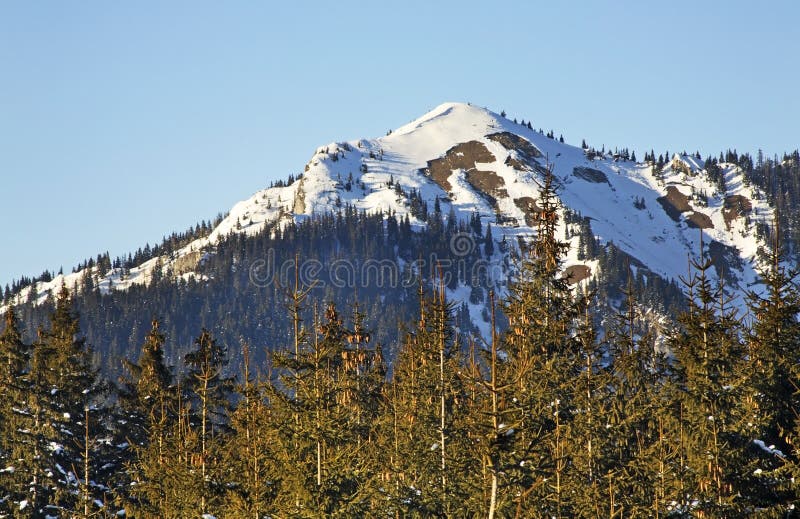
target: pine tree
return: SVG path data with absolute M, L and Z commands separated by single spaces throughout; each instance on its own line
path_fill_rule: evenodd
M 161 332 L 159 320 L 153 319 L 152 326 L 141 347 L 138 362 L 125 361 L 125 366 L 129 373 L 128 377 L 121 380 L 120 399 L 126 415 L 129 439 L 139 446 L 148 444 L 148 433 L 155 432 L 165 420 L 168 411 L 172 376 L 171 370 L 165 363 L 164 353 L 165 335 Z
M 381 436 L 391 439 L 382 459 L 388 473 L 384 475 L 384 483 L 390 502 L 388 512 L 414 516 L 446 516 L 454 514 L 458 508 L 458 486 L 448 478 L 458 474 L 456 467 L 460 463 L 450 443 L 456 437 L 453 433 L 453 407 L 456 394 L 457 355 L 454 349 L 451 322 L 452 305 L 445 300 L 441 285 L 433 298 L 426 297 L 420 284 L 420 314 L 413 330 L 406 334 L 396 357 L 391 384 L 387 387 L 387 419 L 382 422 L 385 426 Z
M 194 428 L 198 443 L 194 462 L 196 472 L 199 477 L 198 486 L 201 490 L 198 503 L 200 512 L 205 513 L 217 505 L 221 493 L 218 469 L 220 453 L 216 450 L 221 439 L 220 435 L 227 430 L 227 422 L 233 386 L 232 378 L 224 376 L 223 369 L 227 363 L 227 348 L 219 344 L 208 330 L 203 329 L 195 341 L 195 349 L 186 354 L 185 361 L 187 372 L 184 377 L 184 386 L 187 391 L 187 396 L 192 407 L 192 413 L 189 425 Z
M 800 324 L 797 317 L 800 313 L 800 292 L 796 283 L 797 271 L 784 266 L 779 230 L 776 219 L 775 240 L 770 255 L 769 265 L 761 274 L 761 281 L 765 288 L 763 295 L 754 291 L 748 293 L 748 306 L 755 319 L 747 343 L 748 362 L 742 367 L 747 389 L 743 403 L 747 408 L 747 424 L 751 426 L 751 436 L 767 459 L 761 466 L 764 470 L 759 481 L 762 491 L 760 504 L 771 502 L 776 509 L 785 513 L 800 496 L 800 487 L 795 482 L 800 473 L 800 454 L 797 449 L 799 434 L 797 411 L 800 407 L 800 374 L 797 367 L 797 359 L 800 354 Z
M 583 316 L 575 331 L 580 348 L 576 356 L 581 366 L 571 386 L 572 390 L 568 397 L 575 411 L 568 423 L 566 429 L 569 440 L 565 450 L 570 463 L 565 474 L 564 487 L 574 515 L 584 517 L 613 517 L 620 511 L 608 497 L 615 485 L 610 469 L 611 463 L 609 454 L 613 447 L 606 425 L 611 405 L 610 392 L 612 377 L 607 367 L 608 360 L 604 358 L 605 348 L 598 340 L 594 325 L 592 313 L 589 308 L 589 294 L 582 294 L 577 303 L 582 307 Z
M 370 497 L 366 490 L 370 474 L 366 463 L 368 456 L 360 456 L 370 436 L 370 406 L 368 397 L 372 369 L 381 363 L 377 357 L 361 346 L 367 339 L 367 332 L 358 325 L 355 332 L 346 329 L 336 307 L 330 303 L 326 309 L 323 322 L 319 326 L 319 333 L 295 355 L 291 352 L 281 352 L 274 356 L 275 367 L 279 371 L 281 384 L 291 391 L 276 391 L 274 385 L 270 394 L 286 429 L 279 438 L 287 450 L 287 456 L 282 465 L 284 469 L 282 490 L 277 499 L 282 510 L 289 514 L 340 517 L 364 514 L 369 509 Z
M 28 407 L 30 384 L 28 373 L 31 352 L 30 347 L 23 341 L 15 308 L 11 306 L 5 311 L 5 327 L 0 337 L 0 490 L 0 514 L 27 516 L 33 509 L 26 513 L 29 483 L 34 480 L 36 466 L 30 448 L 32 440 L 31 435 L 33 425 Z
M 127 443 L 133 444 L 133 457 L 127 467 L 130 493 L 123 491 L 121 496 L 129 515 L 155 517 L 165 509 L 164 494 L 160 488 L 166 483 L 159 480 L 171 456 L 167 451 L 168 437 L 175 423 L 176 405 L 174 390 L 171 386 L 172 376 L 171 369 L 165 364 L 164 351 L 165 335 L 161 332 L 158 320 L 153 319 L 151 331 L 145 337 L 137 363 L 125 362 L 130 376 L 121 381 L 120 394 L 121 411 L 125 421 Z
M 148 428 L 147 447 L 136 449 L 133 489 L 125 508 L 134 515 L 144 517 L 197 517 L 209 513 L 219 513 L 223 500 L 225 475 L 222 462 L 222 450 L 228 431 L 228 413 L 231 402 L 232 379 L 224 376 L 223 369 L 227 362 L 227 349 L 218 343 L 208 330 L 203 329 L 194 342 L 194 349 L 185 355 L 185 373 L 175 388 L 164 389 L 165 369 L 157 360 L 163 339 L 157 327 L 153 327 L 143 348 L 151 353 L 143 355 L 138 366 L 142 377 L 137 380 L 137 387 L 161 394 L 160 403 L 153 403 L 144 395 L 152 413 L 152 421 Z
M 343 375 L 346 395 L 355 396 L 347 402 L 351 415 L 355 414 L 355 440 L 358 447 L 354 465 L 359 474 L 359 483 L 363 496 L 364 505 L 373 510 L 385 503 L 384 494 L 380 486 L 382 474 L 377 462 L 380 457 L 381 446 L 378 440 L 378 424 L 380 423 L 384 404 L 383 397 L 386 384 L 387 367 L 384 360 L 382 347 L 379 343 L 371 346 L 373 334 L 366 326 L 367 315 L 360 310 L 359 302 L 353 303 L 352 322 L 352 330 L 347 333 Z
M 674 400 L 679 421 L 678 428 L 673 434 L 681 437 L 680 495 L 676 499 L 678 509 L 685 513 L 718 516 L 732 516 L 744 513 L 747 504 L 741 501 L 752 485 L 749 476 L 753 471 L 745 455 L 749 440 L 739 429 L 742 396 L 738 365 L 744 358 L 744 351 L 737 319 L 721 286 L 715 291 L 706 273 L 712 265 L 711 261 L 692 262 L 698 273 L 684 281 L 689 290 L 689 310 L 679 317 L 680 329 L 670 338 L 670 346 L 675 356 L 675 382 Z
M 74 309 L 74 301 L 68 290 L 62 284 L 48 331 L 39 333 L 40 338 L 34 345 L 31 377 L 33 388 L 29 408 L 34 421 L 31 450 L 40 465 L 35 471 L 30 501 L 37 513 L 73 513 L 84 517 L 96 511 L 98 502 L 104 503 L 106 487 L 103 482 L 115 465 L 105 458 L 107 444 L 96 439 L 111 437 L 103 417 L 105 413 L 101 406 L 105 391 L 91 362 L 91 350 L 80 335 L 79 318 Z
M 539 194 L 536 235 L 529 253 L 521 260 L 516 277 L 509 285 L 509 296 L 503 308 L 510 324 L 503 343 L 503 350 L 508 357 L 512 373 L 519 371 L 524 373 L 516 385 L 517 394 L 510 401 L 513 432 L 511 438 L 515 444 L 512 449 L 520 461 L 503 474 L 507 481 L 503 484 L 516 503 L 516 513 L 521 515 L 544 514 L 559 517 L 570 515 L 563 485 L 563 479 L 569 463 L 566 454 L 566 427 L 574 414 L 573 403 L 569 400 L 573 390 L 571 386 L 580 372 L 580 346 L 572 334 L 578 309 L 566 280 L 559 273 L 567 245 L 556 238 L 558 216 L 552 171 L 548 168 Z
M 764 295 L 754 292 L 748 293 L 748 303 L 751 313 L 756 317 L 748 343 L 749 354 L 753 360 L 753 383 L 758 393 L 758 420 L 764 430 L 763 441 L 768 445 L 772 444 L 785 453 L 791 452 L 788 436 L 794 427 L 797 411 L 800 407 L 800 402 L 795 394 L 798 388 L 792 383 L 792 372 L 800 354 L 800 324 L 797 317 L 800 312 L 800 293 L 795 282 L 797 272 L 782 265 L 782 254 L 778 239 L 779 233 L 776 228 L 775 241 L 767 270 L 761 273 L 761 280 L 765 288 Z
M 665 434 L 665 422 L 669 423 L 671 409 L 663 397 L 662 385 L 667 371 L 666 357 L 656 349 L 655 335 L 644 321 L 641 308 L 635 297 L 632 281 L 629 277 L 623 309 L 615 315 L 607 335 L 609 349 L 611 380 L 609 384 L 611 398 L 605 419 L 610 447 L 605 461 L 609 488 L 607 503 L 609 515 L 618 512 L 633 516 L 661 517 L 665 514 L 668 496 L 674 496 L 677 492 L 673 485 L 674 480 L 669 476 L 675 453 L 674 445 Z
M 137 453 L 135 486 L 132 490 L 133 502 L 126 503 L 126 507 L 135 517 L 156 518 L 166 517 L 173 518 L 202 516 L 202 499 L 208 495 L 207 483 L 198 478 L 198 466 L 201 462 L 200 452 L 200 441 L 197 428 L 193 425 L 191 404 L 185 400 L 181 385 L 176 388 L 175 399 L 175 417 L 167 423 L 164 434 L 159 443 L 150 443 L 148 448 Z
M 505 352 L 500 350 L 501 344 L 497 331 L 494 293 L 490 292 L 491 337 L 487 349 L 481 349 L 481 358 L 476 357 L 473 349 L 468 366 L 464 371 L 466 379 L 464 384 L 467 388 L 468 418 L 467 426 L 474 456 L 477 460 L 480 471 L 475 469 L 471 494 L 477 497 L 478 503 L 472 505 L 472 512 L 477 515 L 485 515 L 490 518 L 509 515 L 513 508 L 514 487 L 519 481 L 506 477 L 525 461 L 515 455 L 512 437 L 522 424 L 521 416 L 513 404 L 518 385 L 529 367 L 528 363 L 511 361 Z
M 494 253 L 494 241 L 491 230 L 491 224 L 487 224 L 486 233 L 484 237 L 484 251 L 487 258 L 491 258 Z
M 275 502 L 282 477 L 277 461 L 281 454 L 274 451 L 279 444 L 271 409 L 265 400 L 260 385 L 254 382 L 250 371 L 249 348 L 244 344 L 244 356 L 242 382 L 237 388 L 239 404 L 231 417 L 231 425 L 232 433 L 222 449 L 223 454 L 224 476 L 226 480 L 224 504 L 221 508 L 232 517 L 249 517 L 259 519 L 275 509 Z

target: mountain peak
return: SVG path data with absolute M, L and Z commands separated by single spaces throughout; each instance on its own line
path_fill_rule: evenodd
M 708 252 L 726 260 L 720 260 L 719 275 L 734 276 L 727 285 L 745 287 L 755 281 L 756 251 L 761 243 L 753 231 L 754 223 L 772 220 L 771 210 L 762 197 L 743 181 L 741 171 L 735 164 L 724 164 L 715 183 L 709 178 L 702 162 L 689 155 L 675 155 L 662 170 L 649 163 L 636 163 L 620 157 L 571 146 L 484 108 L 461 102 L 445 102 L 383 137 L 329 143 L 316 149 L 299 179 L 272 186 L 235 205 L 209 236 L 199 239 L 168 257 L 151 260 L 123 274 L 114 270 L 98 283 L 101 290 L 120 290 L 135 284 L 148 283 L 155 266 L 170 267 L 177 276 L 192 276 L 220 238 L 232 233 L 256 234 L 272 225 L 281 225 L 317 214 L 335 213 L 348 206 L 360 211 L 409 218 L 411 225 L 418 229 L 427 225 L 427 207 L 441 206 L 441 213 L 465 222 L 477 216 L 483 224 L 491 224 L 498 240 L 507 239 L 512 243 L 535 234 L 537 201 L 543 172 L 550 166 L 556 178 L 561 202 L 572 214 L 569 222 L 563 213 L 559 232 L 566 236 L 572 248 L 566 265 L 596 271 L 599 265 L 581 253 L 576 221 L 584 222 L 584 242 L 613 243 L 649 272 L 670 280 L 685 274 L 686 256 L 698 256 L 701 232 Z M 80 278 L 80 272 L 35 287 L 40 299 L 62 282 L 72 287 Z
M 448 129 L 459 125 L 476 128 L 483 126 L 501 126 L 501 116 L 485 108 L 475 106 L 469 103 L 457 102 L 446 102 L 441 104 L 414 120 L 402 126 L 393 132 L 392 135 L 402 135 L 410 133 L 431 125 L 439 129 Z

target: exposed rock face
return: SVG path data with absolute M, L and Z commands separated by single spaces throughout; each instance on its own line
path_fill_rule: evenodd
M 517 170 L 522 171 L 529 171 L 532 169 L 528 165 L 517 159 L 510 156 L 508 156 L 504 163 L 509 166 L 510 166 Z
M 680 192 L 675 186 L 667 186 L 667 194 L 657 199 L 657 201 L 661 204 L 668 216 L 677 222 L 681 221 L 681 213 L 692 211 L 692 207 L 689 203 L 689 197 Z
M 745 216 L 751 212 L 752 208 L 752 202 L 746 197 L 742 195 L 732 195 L 726 197 L 724 201 L 723 216 L 727 229 L 730 230 L 733 220 Z
M 568 267 L 564 270 L 564 279 L 570 284 L 576 284 L 588 278 L 591 274 L 591 269 L 588 265 L 578 264 L 576 265 L 572 265 Z
M 184 255 L 175 259 L 173 266 L 174 274 L 179 276 L 195 270 L 202 256 L 201 251 L 193 251 L 187 253 Z
M 303 179 L 301 178 L 298 184 L 297 190 L 294 198 L 293 209 L 294 214 L 305 214 L 305 192 L 303 188 Z
M 573 175 L 579 178 L 588 182 L 595 183 L 609 183 L 607 176 L 603 172 L 596 169 L 585 167 L 575 167 L 573 170 Z
M 771 221 L 772 210 L 764 196 L 747 184 L 744 172 L 734 163 L 720 163 L 712 174 L 693 156 L 673 156 L 664 167 L 618 160 L 609 155 L 566 145 L 482 108 L 462 103 L 446 103 L 384 137 L 332 143 L 317 148 L 301 177 L 263 190 L 236 205 L 207 236 L 201 236 L 175 253 L 158 259 L 164 270 L 180 275 L 201 271 L 199 249 L 212 256 L 215 242 L 232 233 L 252 235 L 268 228 L 306 220 L 308 216 L 339 213 L 344 206 L 362 212 L 408 218 L 415 228 L 427 225 L 407 193 L 414 191 L 414 203 L 431 204 L 437 199 L 447 215 L 452 211 L 461 222 L 478 215 L 483 224 L 491 223 L 497 239 L 521 244 L 535 233 L 541 211 L 538 203 L 540 180 L 549 167 L 558 174 L 553 178 L 562 207 L 590 221 L 592 235 L 604 246 L 615 243 L 615 250 L 626 253 L 632 267 L 637 256 L 647 261 L 648 277 L 659 276 L 666 281 L 685 275 L 684 262 L 673 257 L 697 256 L 698 229 L 715 230 L 706 234 L 706 253 L 712 252 L 719 272 L 736 280 L 741 287 L 754 287 L 762 238 L 754 231 Z M 133 269 L 123 279 L 112 271 L 103 279 L 101 289 L 117 291 L 148 282 L 156 263 L 152 262 L 141 269 Z M 18 300 L 27 300 L 31 293 L 44 302 L 48 291 L 57 290 L 61 282 L 72 287 L 80 272 L 21 290 Z M 577 261 L 569 273 L 574 281 L 596 272 Z M 579 240 L 570 227 L 566 235 L 574 248 Z M 725 193 L 719 193 L 719 178 L 724 179 Z M 752 228 L 740 224 L 744 218 L 753 222 Z M 665 212 L 657 210 L 656 199 Z M 578 226 L 577 220 L 566 225 Z
M 530 197 L 521 197 L 514 200 L 515 205 L 523 211 L 525 219 L 526 225 L 533 227 L 536 223 L 536 216 L 541 210 L 534 199 Z
M 466 180 L 473 188 L 484 196 L 496 209 L 496 198 L 508 196 L 503 178 L 492 171 L 481 171 L 473 169 L 467 171 L 465 175 Z
M 518 155 L 527 161 L 533 162 L 534 159 L 542 157 L 542 152 L 530 142 L 516 134 L 504 132 L 487 135 L 490 140 L 497 142 L 507 149 L 516 151 Z
M 706 229 L 715 228 L 711 219 L 707 214 L 695 210 L 689 203 L 690 197 L 680 192 L 676 186 L 667 186 L 667 194 L 657 199 L 669 217 L 675 221 L 680 222 L 683 213 L 689 213 L 685 218 L 687 225 L 692 228 Z
M 698 211 L 694 211 L 686 217 L 687 225 L 692 228 L 707 229 L 714 228 L 711 218 L 707 215 Z
M 471 171 L 477 171 L 476 163 L 491 163 L 496 161 L 495 156 L 487 149 L 485 145 L 477 141 L 470 141 L 454 146 L 447 151 L 443 157 L 428 161 L 428 165 L 423 172 L 447 192 L 452 191 L 452 187 L 448 179 L 454 170 L 461 169 L 465 170 L 469 176 Z

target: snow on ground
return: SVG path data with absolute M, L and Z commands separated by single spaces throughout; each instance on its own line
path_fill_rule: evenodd
M 380 138 L 331 143 L 316 149 L 301 178 L 288 186 L 265 189 L 236 204 L 208 237 L 196 240 L 170 256 L 154 258 L 124 273 L 118 269 L 97 280 L 101 291 L 123 290 L 134 284 L 148 283 L 158 265 L 163 272 L 182 264 L 173 274 L 187 279 L 197 277 L 190 267 L 213 253 L 215 242 L 231 233 L 256 234 L 275 221 L 280 225 L 315 214 L 334 212 L 348 204 L 368 212 L 393 212 L 400 218 L 410 212 L 406 200 L 400 199 L 390 183 L 397 183 L 407 192 L 417 189 L 432 207 L 435 198 L 440 198 L 444 215 L 452 208 L 458 218 L 466 220 L 476 211 L 484 224 L 491 223 L 495 240 L 501 241 L 504 235 L 514 244 L 516 238 L 533 234 L 515 200 L 525 196 L 537 200 L 543 165 L 551 163 L 563 205 L 591 219 L 592 231 L 604 243 L 612 242 L 667 280 L 687 275 L 687 259 L 699 256 L 701 230 L 689 226 L 685 213 L 675 222 L 658 202 L 672 188 L 689 197 L 692 209 L 707 217 L 713 226 L 702 231 L 706 248 L 712 240 L 737 249 L 743 261 L 741 271 L 736 273 L 740 290 L 751 286 L 755 280 L 756 251 L 761 244 L 754 236 L 755 221 L 772 221 L 772 211 L 754 189 L 744 184 L 740 170 L 733 164 L 722 164 L 727 192 L 721 194 L 702 171 L 703 164 L 692 156 L 675 155 L 658 177 L 651 166 L 610 157 L 589 159 L 581 148 L 566 145 L 485 109 L 462 103 L 444 103 L 421 117 Z M 502 180 L 507 196 L 497 196 L 496 208 L 465 179 L 464 170 L 453 170 L 448 180 L 453 189 L 449 193 L 421 172 L 430 160 L 442 157 L 453 145 L 478 140 L 497 160 L 476 165 L 478 170 L 494 172 Z M 520 154 L 485 136 L 504 131 L 523 137 L 544 154 L 532 167 L 520 171 L 506 161 L 520 158 Z M 747 224 L 744 218 L 735 219 L 728 230 L 723 214 L 725 195 L 745 196 L 753 205 Z M 77 272 L 35 286 L 38 303 L 63 284 L 70 289 L 80 285 L 85 272 Z M 566 266 L 583 263 L 596 272 L 597 264 L 577 261 L 577 238 L 573 239 Z M 482 308 L 469 306 L 478 326 L 486 326 L 485 319 L 479 319 Z M 31 288 L 23 289 L 16 299 L 23 302 L 31 296 Z M 465 302 L 470 294 L 459 289 L 452 296 Z M 589 168 L 590 176 L 578 174 L 576 168 Z M 425 224 L 411 217 L 414 228 Z M 635 200 L 644 202 L 641 209 L 634 206 Z M 701 200 L 701 194 L 707 196 L 707 206 Z M 497 221 L 497 212 L 505 219 Z

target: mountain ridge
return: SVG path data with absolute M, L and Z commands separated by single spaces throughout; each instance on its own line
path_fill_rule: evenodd
M 463 103 L 447 102 L 382 137 L 329 143 L 316 149 L 301 175 L 292 183 L 263 189 L 234 205 L 226 217 L 208 234 L 168 255 L 154 257 L 130 269 L 115 268 L 105 273 L 91 270 L 101 294 L 151 282 L 155 272 L 168 272 L 176 278 L 203 280 L 196 268 L 213 253 L 216 242 L 231 233 L 257 234 L 267 226 L 297 222 L 319 214 L 334 213 L 349 205 L 358 211 L 379 212 L 409 219 L 413 229 L 427 225 L 414 211 L 410 198 L 415 193 L 425 204 L 442 204 L 442 213 L 464 222 L 477 213 L 483 224 L 492 224 L 495 241 L 525 239 L 533 235 L 536 204 L 543 171 L 552 167 L 563 206 L 590 221 L 592 234 L 603 243 L 613 243 L 639 262 L 639 266 L 670 281 L 686 274 L 688 257 L 697 257 L 702 241 L 707 252 L 718 260 L 717 276 L 724 276 L 729 287 L 741 293 L 757 281 L 758 250 L 765 245 L 756 230 L 759 224 L 767 225 L 774 216 L 762 193 L 747 184 L 739 166 L 728 163 L 717 164 L 719 178 L 714 182 L 698 157 L 674 154 L 660 171 L 653 161 L 642 163 L 565 144 L 486 109 Z M 86 269 L 22 289 L 11 301 L 18 304 L 36 296 L 35 304 L 43 301 L 63 283 L 70 289 L 87 275 Z M 583 266 L 595 276 L 598 262 L 580 257 L 580 237 L 572 233 L 562 211 L 560 231 L 571 246 L 564 268 Z

